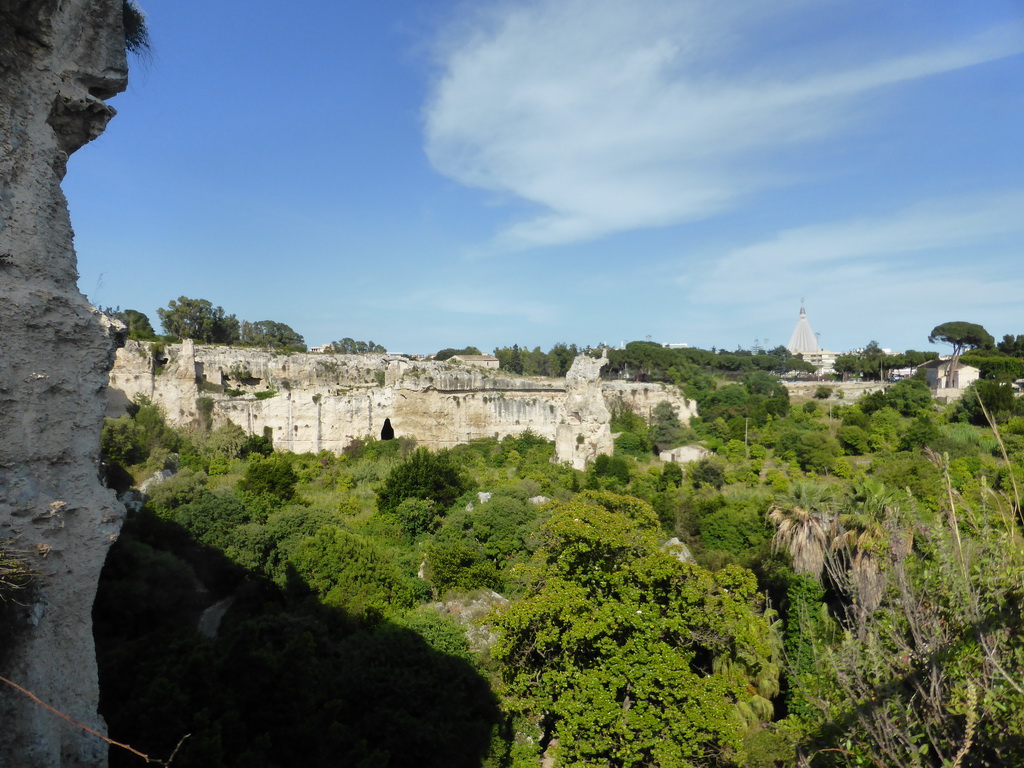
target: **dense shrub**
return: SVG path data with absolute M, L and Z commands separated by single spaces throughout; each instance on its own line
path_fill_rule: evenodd
M 405 498 L 391 513 L 382 514 L 393 514 L 408 536 L 413 537 L 429 532 L 434 529 L 437 518 L 434 501 L 414 497 Z
M 692 440 L 695 436 L 692 430 L 682 424 L 674 407 L 669 401 L 662 401 L 655 406 L 652 416 L 652 422 L 649 432 L 649 437 L 654 446 L 655 450 L 665 450 L 680 446 Z
M 702 543 L 706 549 L 728 552 L 735 555 L 740 555 L 760 552 L 770 539 L 766 518 L 766 514 L 771 498 L 768 494 L 744 494 L 727 497 L 719 497 L 722 501 L 720 506 L 699 518 L 699 531 Z
M 597 456 L 591 468 L 593 478 L 604 478 L 613 480 L 622 486 L 628 485 L 630 481 L 630 469 L 628 461 L 620 456 L 609 456 L 602 454 Z
M 436 595 L 441 596 L 452 590 L 468 591 L 480 588 L 501 589 L 502 580 L 494 563 L 487 559 L 482 547 L 466 538 L 459 537 L 435 542 L 428 547 L 426 561 L 426 575 Z
M 865 429 L 860 426 L 850 425 L 844 423 L 837 431 L 837 438 L 845 453 L 849 455 L 861 455 L 870 452 L 870 448 L 869 435 Z
M 395 467 L 385 479 L 377 494 L 378 509 L 382 512 L 395 513 L 402 502 L 410 498 L 425 500 L 432 503 L 435 514 L 443 514 L 462 494 L 471 489 L 472 482 L 453 461 L 447 450 L 433 454 L 425 448 L 419 448 L 404 462 Z
M 640 458 L 644 458 L 651 454 L 651 446 L 650 442 L 641 436 L 631 432 L 623 432 L 616 437 L 614 441 L 615 453 Z
M 259 495 L 267 495 L 275 498 L 282 502 L 293 499 L 298 478 L 289 460 L 281 455 L 276 454 L 266 457 L 252 456 L 246 469 L 244 478 L 239 482 L 240 490 Z
M 692 464 L 689 473 L 690 481 L 694 488 L 700 488 L 705 485 L 718 490 L 725 482 L 725 469 L 721 462 L 710 457 L 705 457 Z
M 166 480 L 153 485 L 148 492 L 150 506 L 160 511 L 170 511 L 193 501 L 206 489 L 209 478 L 204 472 L 185 467 Z
M 926 410 L 931 410 L 933 402 L 930 390 L 925 382 L 917 379 L 905 379 L 896 383 L 885 392 L 885 402 L 888 406 L 893 408 L 903 416 L 912 417 Z
M 289 562 L 298 574 L 321 598 L 326 605 L 342 609 L 351 616 L 372 621 L 412 605 L 414 592 L 406 577 L 402 575 L 390 559 L 373 544 L 336 526 L 323 526 L 312 536 L 303 539 L 296 545 L 289 558 Z
M 775 449 L 782 458 L 796 460 L 801 469 L 808 472 L 827 473 L 835 470 L 837 460 L 843 453 L 838 440 L 821 431 L 811 430 L 792 430 L 780 435 Z

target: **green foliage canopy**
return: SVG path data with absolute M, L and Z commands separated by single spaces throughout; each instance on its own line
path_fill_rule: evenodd
M 239 322 L 235 315 L 227 315 L 221 306 L 214 307 L 209 300 L 201 299 L 192 299 L 181 295 L 177 300 L 171 300 L 166 308 L 157 309 L 157 314 L 166 333 L 177 338 L 190 339 L 203 343 L 230 344 L 238 342 L 240 337 Z
M 245 346 L 306 351 L 305 339 L 289 326 L 285 324 L 269 320 L 263 320 L 254 322 L 242 321 L 241 325 L 239 343 Z
M 143 341 L 154 341 L 158 338 L 147 315 L 137 310 L 132 309 L 108 308 L 100 308 L 108 316 L 114 317 L 125 323 L 128 328 L 128 339 Z
M 540 722 L 558 739 L 559 764 L 592 767 L 682 766 L 699 764 L 715 752 L 735 750 L 745 726 L 736 712 L 739 702 L 758 695 L 750 681 L 761 676 L 764 694 L 772 691 L 770 627 L 761 612 L 754 575 L 733 565 L 713 574 L 659 549 L 657 522 L 651 507 L 635 498 L 586 491 L 574 500 L 558 506 L 540 530 L 541 544 L 525 573 L 527 594 L 494 620 L 502 638 L 494 650 L 515 708 Z
M 323 526 L 314 535 L 300 541 L 291 553 L 289 560 L 297 572 L 328 605 L 343 609 L 351 615 L 371 620 L 411 606 L 414 594 L 407 580 L 381 550 L 370 542 L 336 526 Z
M 994 346 L 994 339 L 981 325 L 962 321 L 951 321 L 935 326 L 927 338 L 930 343 L 942 342 L 952 345 L 954 360 L 967 348 L 985 348 Z
M 409 458 L 391 471 L 377 492 L 378 509 L 385 513 L 396 513 L 402 502 L 411 497 L 431 501 L 435 515 L 441 515 L 464 493 L 472 487 L 472 483 L 454 462 L 449 452 L 441 451 L 435 454 L 424 448 L 417 448 Z
M 337 341 L 331 342 L 329 346 L 331 352 L 337 354 L 383 354 L 387 353 L 387 349 L 381 345 L 377 344 L 372 341 L 360 341 L 347 337 Z
M 468 346 L 460 349 L 448 348 L 443 349 L 436 353 L 435 358 L 436 360 L 441 361 L 447 360 L 456 355 L 480 355 L 482 354 L 480 350 L 474 346 Z
M 290 462 L 285 456 L 275 454 L 270 456 L 252 456 L 246 469 L 244 478 L 239 482 L 239 488 L 244 491 L 258 495 L 263 494 L 273 497 L 282 502 L 295 498 L 295 488 L 298 478 Z

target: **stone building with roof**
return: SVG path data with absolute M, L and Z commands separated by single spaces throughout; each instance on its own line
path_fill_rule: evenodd
M 491 355 L 473 355 L 463 354 L 461 355 L 455 355 L 450 358 L 453 361 L 458 361 L 468 365 L 472 365 L 490 369 L 498 369 L 500 365 L 499 359 Z
M 980 369 L 948 358 L 929 361 L 917 367 L 925 372 L 926 381 L 934 397 L 945 402 L 951 402 L 960 398 L 967 387 L 980 378 Z

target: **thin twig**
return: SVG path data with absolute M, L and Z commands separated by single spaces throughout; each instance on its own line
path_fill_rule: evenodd
M 88 733 L 100 739 L 109 745 L 121 748 L 143 759 L 148 763 L 165 766 L 169 766 L 185 740 L 191 734 L 186 734 L 178 743 L 168 760 L 164 761 L 151 757 L 127 744 L 118 742 L 81 723 L 45 702 L 37 696 L 23 687 L 4 677 L 0 676 L 0 680 L 38 704 L 47 710 L 65 720 L 75 727 Z

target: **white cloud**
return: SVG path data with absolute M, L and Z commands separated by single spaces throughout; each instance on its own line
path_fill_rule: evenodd
M 993 239 L 1006 234 L 1024 234 L 1024 192 L 1016 191 L 978 199 L 937 200 L 927 201 L 890 215 L 792 229 L 780 232 L 772 239 L 734 250 L 718 261 L 714 277 L 723 285 L 734 283 L 736 276 L 742 276 L 745 282 L 757 283 L 774 275 L 785 275 L 787 280 L 816 279 L 825 270 L 837 273 L 840 267 L 853 268 L 852 261 L 861 269 L 883 268 L 890 270 L 900 268 L 900 260 L 919 253 L 933 261 L 948 252 L 962 250 L 969 246 L 990 245 Z M 974 269 L 978 264 L 954 257 L 950 262 L 953 269 Z
M 789 181 L 789 172 L 771 166 L 771 151 L 841 134 L 855 117 L 854 106 L 872 90 L 1012 55 L 1024 49 L 1024 37 L 1018 27 L 998 28 L 980 36 L 909 54 L 877 54 L 873 60 L 832 64 L 798 48 L 759 51 L 755 61 L 748 59 L 762 26 L 807 11 L 805 2 L 773 3 L 654 0 L 625 4 L 618 0 L 542 0 L 500 4 L 495 10 L 473 18 L 443 53 L 442 70 L 425 111 L 426 152 L 437 171 L 464 184 L 536 204 L 537 214 L 500 232 L 495 245 L 509 249 L 583 241 L 621 231 L 698 220 L 726 210 L 750 193 Z
M 984 198 L 928 201 L 888 215 L 789 229 L 763 241 L 722 254 L 708 278 L 695 284 L 683 264 L 676 283 L 689 289 L 688 305 L 696 312 L 731 305 L 730 318 L 742 325 L 775 320 L 780 324 L 770 334 L 779 339 L 795 322 L 799 299 L 806 298 L 813 328 L 822 332 L 823 345 L 842 350 L 877 338 L 885 346 L 924 348 L 926 332 L 938 322 L 965 317 L 984 323 L 991 322 L 993 332 L 1009 332 L 1005 317 L 1016 316 L 1024 286 L 1024 268 L 1019 245 L 1024 229 L 1024 190 Z

